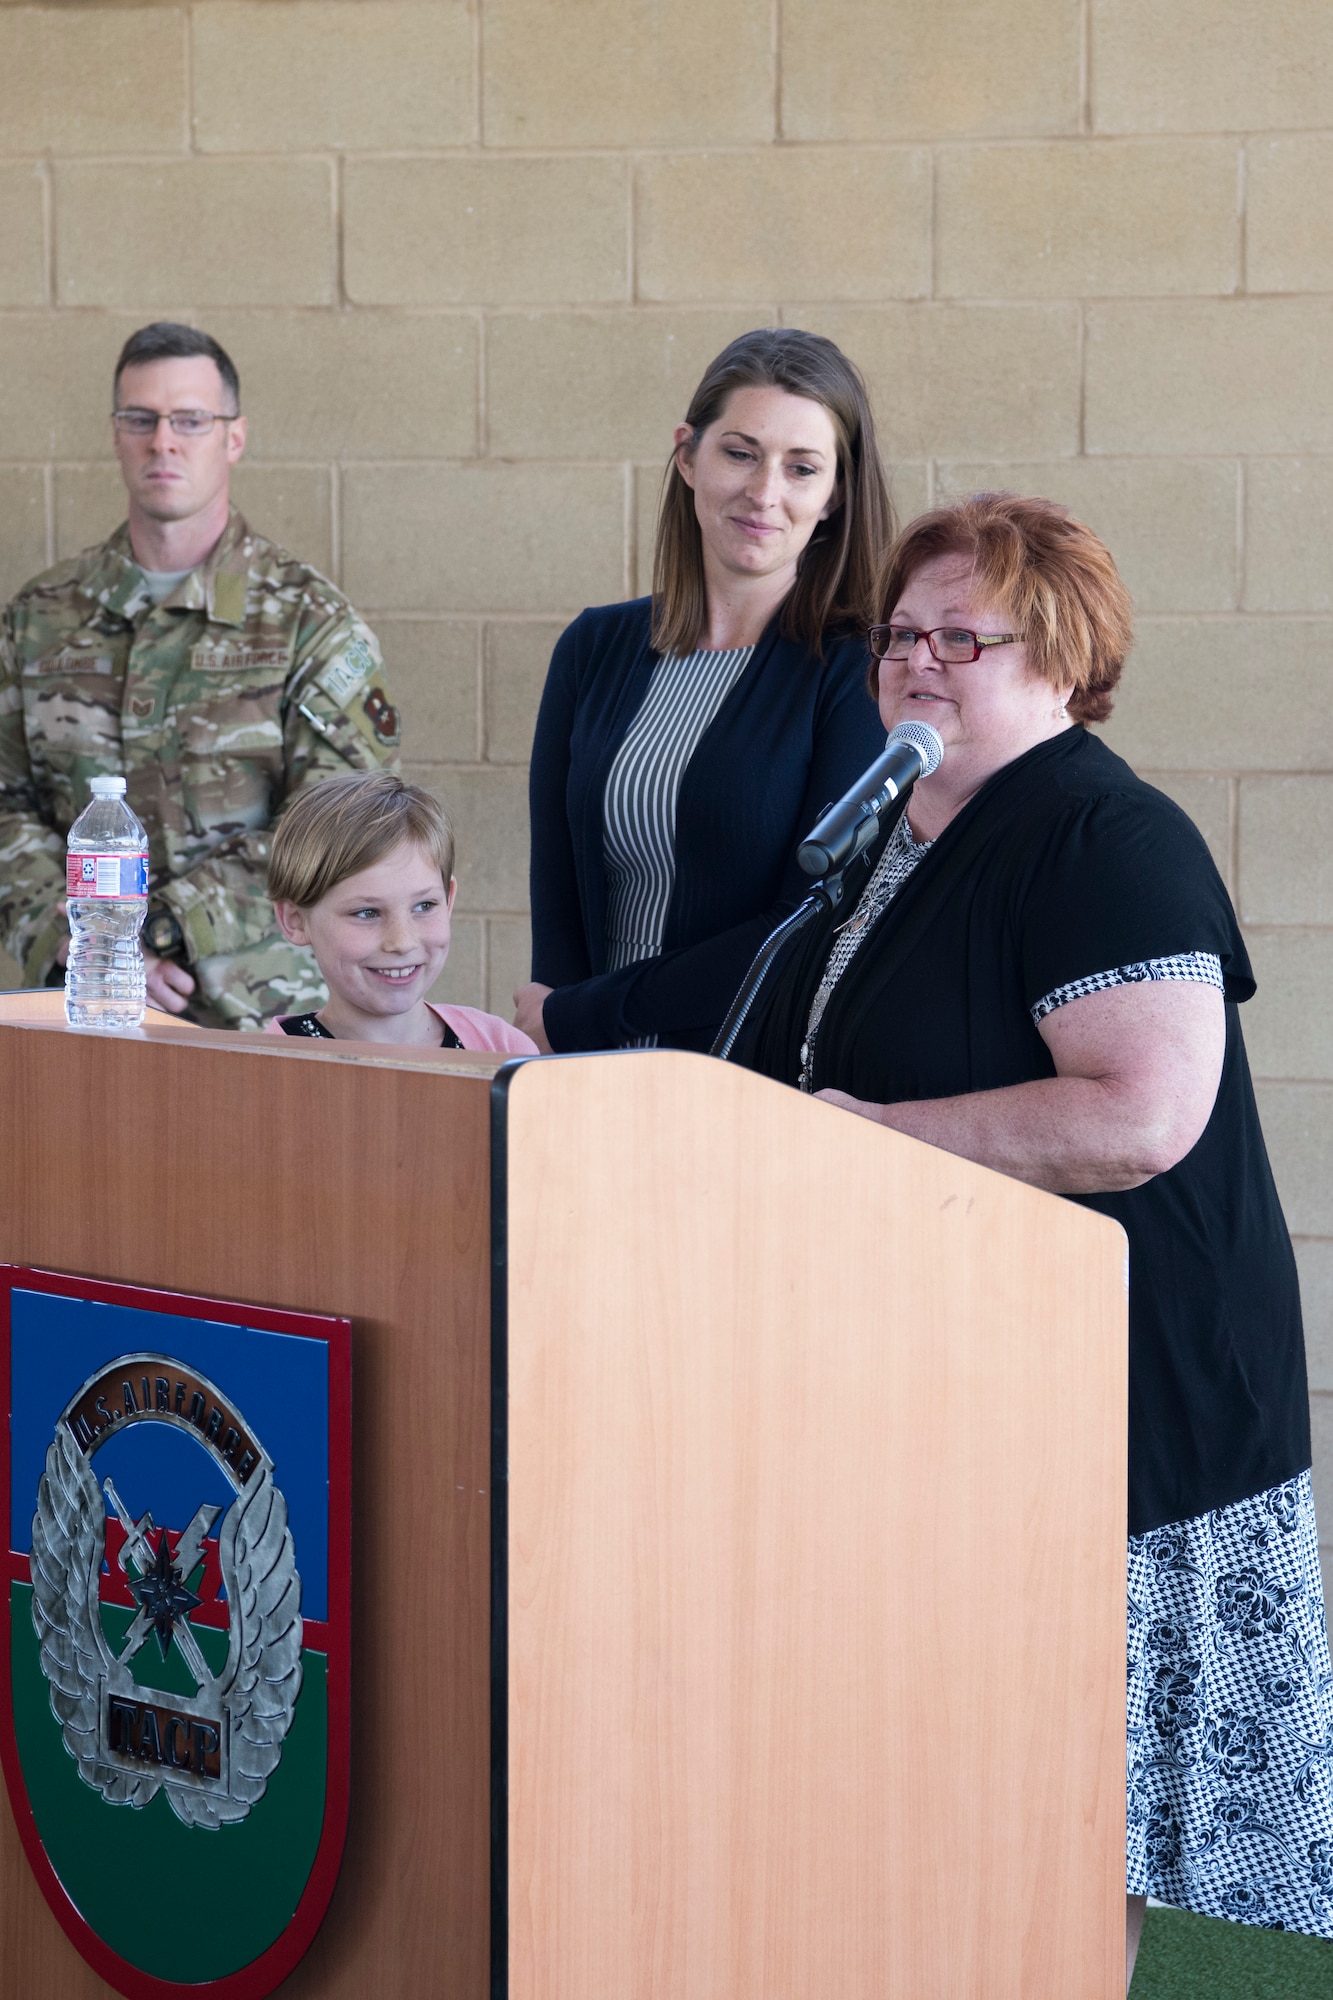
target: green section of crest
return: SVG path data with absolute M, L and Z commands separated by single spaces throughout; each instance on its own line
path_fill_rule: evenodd
M 161 1789 L 145 1809 L 109 1804 L 81 1779 L 52 1710 L 31 1617 L 31 1586 L 11 1585 L 13 1700 L 15 1731 L 26 1787 L 43 1845 L 66 1892 L 94 1933 L 129 1963 L 164 1980 L 193 1984 L 217 1980 L 248 1965 L 280 1937 L 292 1919 L 313 1867 L 323 1823 L 327 1756 L 327 1662 L 321 1653 L 303 1652 L 304 1682 L 279 1764 L 263 1795 L 242 1823 L 210 1832 L 180 1823 Z M 226 1635 L 192 1626 L 212 1669 L 225 1660 Z M 113 1644 L 129 1625 L 134 1613 L 103 1606 L 104 1628 Z

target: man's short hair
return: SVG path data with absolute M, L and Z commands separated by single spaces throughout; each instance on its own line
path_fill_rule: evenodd
M 240 390 L 238 373 L 229 355 L 213 337 L 199 329 L 175 322 L 155 322 L 136 330 L 124 344 L 118 359 L 113 380 L 113 400 L 118 400 L 120 380 L 125 368 L 165 359 L 205 356 L 215 363 L 224 387 L 238 414 L 240 409 Z
M 373 865 L 406 841 L 420 846 L 438 866 L 446 889 L 453 872 L 454 844 L 449 818 L 438 801 L 428 792 L 388 772 L 337 775 L 299 792 L 287 807 L 273 832 L 268 869 L 268 892 L 272 901 L 288 901 L 303 909 L 312 908 L 343 881 Z

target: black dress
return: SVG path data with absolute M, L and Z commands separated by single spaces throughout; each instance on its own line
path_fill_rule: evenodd
M 808 1085 L 882 1104 L 967 1094 L 1054 1076 L 1054 1063 L 1036 1025 L 1057 1007 L 1097 989 L 1147 979 L 1196 978 L 1221 986 L 1226 1010 L 1226 1053 L 1215 1104 L 1203 1136 L 1177 1166 L 1130 1191 L 1073 1197 L 1121 1222 L 1130 1242 L 1130 1887 L 1197 1910 L 1333 1935 L 1333 1703 L 1310 1484 L 1308 1393 L 1296 1270 L 1259 1123 L 1237 1010 L 1256 987 L 1229 897 L 1198 832 L 1182 812 L 1081 727 L 1030 750 L 994 776 L 922 856 L 867 933 L 829 994 L 808 1052 Z M 779 1080 L 798 1081 L 813 1001 L 833 944 L 893 834 L 886 826 L 842 902 L 794 951 L 748 1029 L 738 1059 Z M 1235 1804 L 1243 1780 L 1248 1814 Z

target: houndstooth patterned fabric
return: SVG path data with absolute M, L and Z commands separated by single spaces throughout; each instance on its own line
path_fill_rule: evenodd
M 1127 1889 L 1189 1910 L 1269 1928 L 1333 1936 L 1333 1691 L 1310 1474 L 1306 1472 L 1258 1496 L 1129 1541 L 1128 1652 Z
M 835 931 L 835 940 L 810 1008 L 806 1034 L 801 1049 L 801 1068 L 797 1086 L 808 1094 L 812 1087 L 813 1054 L 818 1031 L 832 991 L 874 923 L 934 843 L 930 841 L 916 841 L 903 811 L 849 919 Z
M 1210 952 L 1192 952 L 1135 963 L 1085 977 L 1057 988 L 1037 1002 L 1030 1010 L 1034 1025 L 1071 1000 L 1121 985 L 1146 981 L 1177 980 L 1205 983 L 1222 989 L 1224 985 L 1220 958 Z

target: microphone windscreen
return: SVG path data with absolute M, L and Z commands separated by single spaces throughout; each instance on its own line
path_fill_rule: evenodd
M 899 741 L 914 747 L 922 759 L 921 778 L 927 778 L 937 770 L 943 761 L 944 747 L 942 738 L 933 726 L 920 721 L 905 721 L 896 725 L 887 738 L 886 748 Z

